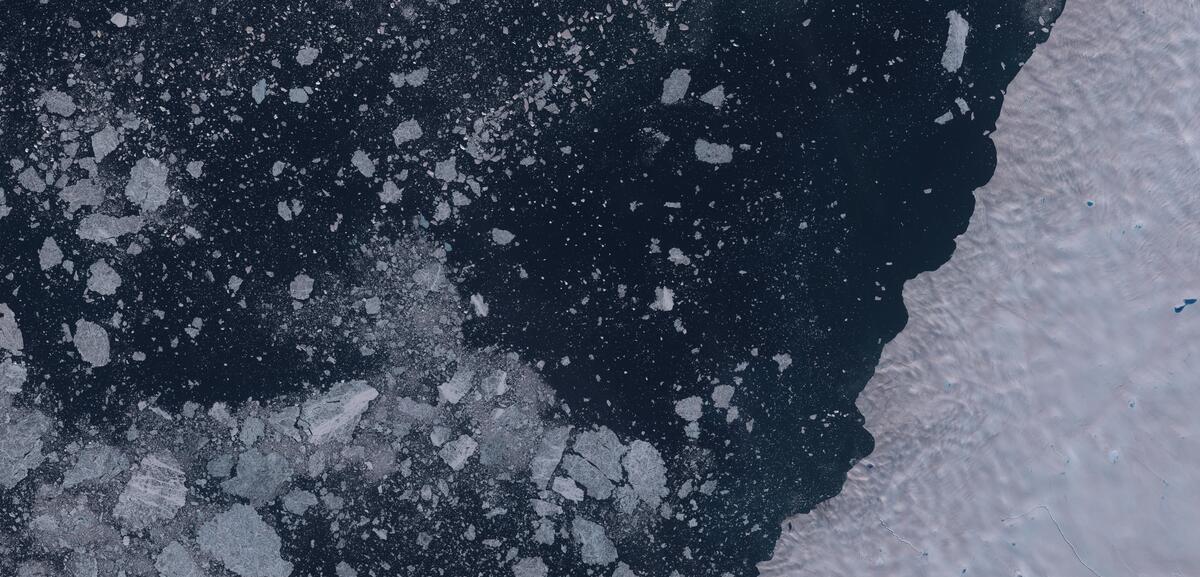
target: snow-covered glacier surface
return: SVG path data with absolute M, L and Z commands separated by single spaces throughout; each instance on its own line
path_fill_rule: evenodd
M 994 178 L 976 193 L 979 204 L 949 263 L 906 284 L 904 295 L 911 319 L 900 336 L 886 347 L 876 375 L 858 401 L 877 444 L 874 453 L 854 467 L 842 494 L 787 523 L 773 559 L 759 566 L 765 575 L 966 575 L 1003 576 L 1190 575 L 1200 567 L 1196 521 L 1200 516 L 1200 435 L 1200 376 L 1200 307 L 1188 306 L 1200 293 L 1200 252 L 1197 248 L 1200 116 L 1200 12 L 1192 2 L 1069 1 L 1048 42 L 1038 49 L 1009 89 L 995 138 L 999 160 Z

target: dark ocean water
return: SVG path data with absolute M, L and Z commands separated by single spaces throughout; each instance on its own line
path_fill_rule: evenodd
M 773 550 L 780 521 L 838 493 L 850 466 L 874 446 L 855 404 L 886 343 L 905 325 L 902 283 L 948 259 L 974 208 L 972 191 L 990 178 L 996 159 L 990 138 L 1007 86 L 1060 11 L 1061 2 L 991 1 L 883 2 L 691 2 L 645 9 L 666 21 L 688 23 L 660 46 L 640 21 L 621 17 L 575 29 L 585 60 L 546 47 L 580 14 L 613 12 L 602 2 L 491 2 L 406 5 L 386 2 L 128 2 L 122 11 L 152 16 L 137 33 L 96 40 L 89 27 L 72 28 L 68 21 L 106 21 L 110 10 L 92 2 L 13 3 L 2 26 L 2 148 L 11 159 L 40 137 L 32 103 L 40 89 L 104 77 L 109 92 L 76 99 L 82 106 L 129 102 L 154 130 L 138 132 L 106 164 L 128 169 L 146 147 L 204 160 L 205 178 L 187 185 L 197 204 L 164 217 L 168 225 L 204 221 L 205 240 L 150 246 L 121 274 L 137 295 L 119 303 L 81 301 L 70 285 L 45 282 L 36 254 L 45 236 L 72 237 L 74 224 L 34 216 L 35 227 L 0 220 L 0 289 L 20 318 L 32 370 L 26 399 L 51 409 L 70 426 L 86 428 L 119 416 L 113 407 L 157 394 L 160 406 L 265 398 L 375 371 L 379 361 L 359 355 L 357 343 L 336 343 L 325 353 L 337 362 L 312 363 L 277 326 L 290 304 L 286 296 L 247 284 L 244 307 L 233 305 L 221 285 L 198 280 L 270 273 L 283 283 L 301 271 L 354 282 L 359 247 L 375 234 L 398 234 L 432 218 L 443 192 L 433 185 L 407 187 L 402 202 L 380 208 L 375 184 L 363 185 L 346 162 L 361 147 L 390 140 L 396 122 L 416 116 L 427 130 L 428 164 L 451 153 L 487 187 L 449 222 L 418 227 L 449 249 L 450 276 L 463 296 L 483 295 L 490 313 L 466 323 L 467 343 L 545 362 L 541 372 L 579 426 L 605 425 L 619 433 L 653 440 L 674 471 L 693 467 L 701 453 L 719 490 L 693 499 L 699 532 L 664 528 L 622 558 L 657 575 L 746 575 Z M 506 117 L 499 135 L 536 162 L 526 166 L 518 156 L 471 165 L 465 142 L 434 134 L 433 125 L 485 118 L 530 78 L 577 67 L 596 69 L 598 80 L 567 95 L 550 121 Z M 62 344 L 63 324 L 116 312 L 136 327 L 113 351 L 157 350 L 147 361 L 85 372 Z M 260 78 L 272 76 L 305 43 L 323 47 L 315 66 L 289 70 L 291 86 L 319 86 L 308 106 L 248 106 L 246 92 Z M 741 419 L 729 426 L 707 414 L 699 441 L 688 439 L 674 402 L 693 395 L 706 399 L 716 384 L 733 385 Z M 396 541 L 398 555 L 456 576 L 487 570 L 493 560 Z M 965 62 L 954 74 L 941 66 L 950 9 L 971 23 Z M 689 69 L 692 93 L 681 104 L 660 104 L 663 81 L 676 69 Z M 695 161 L 696 138 L 734 146 L 732 163 L 713 165 Z M 330 570 L 321 533 L 314 529 L 310 548 L 288 551 L 313 571 Z M 390 73 L 428 66 L 431 80 L 420 90 L 395 91 Z M 36 213 L 39 200 L 14 193 L 15 171 L 4 186 L 13 211 Z M 281 221 L 276 204 L 299 198 L 312 218 Z M 207 338 L 170 344 L 195 317 L 203 318 Z M 673 311 L 650 309 L 658 286 L 674 290 Z M 719 84 L 729 96 L 719 109 L 695 98 Z M 197 126 L 196 103 L 206 110 L 235 107 L 238 120 L 211 113 Z M 514 243 L 494 245 L 492 228 L 512 231 Z M 294 168 L 273 179 L 269 167 L 280 160 Z M 673 247 L 688 259 L 683 265 L 666 258 Z M 176 322 L 149 322 L 157 309 Z M 248 53 L 245 38 L 266 34 Z M 954 120 L 933 122 L 950 109 Z

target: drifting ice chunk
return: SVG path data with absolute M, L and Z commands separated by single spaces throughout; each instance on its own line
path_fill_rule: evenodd
M 97 164 L 101 163 L 104 158 L 115 150 L 119 145 L 119 138 L 115 129 L 110 125 L 106 125 L 103 129 L 93 134 L 90 139 L 94 158 Z
M 21 392 L 28 375 L 28 371 L 24 365 L 15 362 L 11 359 L 7 359 L 0 363 L 0 393 L 16 394 Z
M 716 108 L 720 108 L 723 104 L 725 99 L 725 94 L 723 85 L 719 85 L 700 96 L 700 100 Z
M 541 441 L 532 458 L 531 465 L 531 480 L 540 488 L 544 488 L 551 478 L 561 459 L 571 430 L 571 426 L 562 426 L 548 431 L 544 434 Z
M 242 577 L 286 577 L 292 573 L 293 565 L 283 560 L 280 554 L 281 540 L 274 530 L 250 506 L 238 504 L 201 526 L 197 535 L 197 543 L 204 552 L 220 561 L 227 569 Z
M 23 188 L 36 193 L 44 192 L 46 189 L 46 183 L 33 167 L 28 167 L 18 174 L 18 182 Z
M 371 401 L 378 397 L 378 391 L 361 380 L 341 382 L 331 388 L 328 393 L 304 403 L 301 412 L 300 423 L 307 434 L 309 443 L 317 445 L 333 440 L 345 440 L 349 438 Z
M 110 344 L 108 332 L 99 325 L 80 318 L 76 323 L 76 329 L 73 338 L 73 342 L 83 361 L 95 367 L 101 367 L 107 365 L 110 360 Z
M 436 162 L 434 173 L 435 178 L 444 181 L 454 181 L 458 176 L 456 168 L 456 157 L 452 156 L 445 160 Z
M 664 81 L 660 100 L 663 105 L 670 105 L 676 103 L 682 100 L 686 94 L 691 80 L 690 74 L 688 69 L 674 69 Z
M 969 31 L 969 24 L 957 11 L 951 10 L 946 16 L 949 21 L 949 28 L 945 47 L 941 61 L 944 68 L 949 72 L 956 72 L 962 64 L 966 48 L 966 43 Z
M 584 563 L 595 565 L 606 565 L 615 562 L 618 556 L 615 546 L 607 536 L 603 527 L 591 521 L 577 517 L 572 522 L 571 532 L 574 539 L 579 546 L 581 559 Z
M 186 548 L 177 541 L 171 541 L 159 554 L 155 559 L 155 566 L 161 577 L 205 577 L 203 573 Z
M 119 449 L 106 444 L 94 443 L 85 447 L 80 451 L 75 465 L 64 474 L 62 485 L 66 489 L 80 484 L 94 481 L 104 483 L 128 469 L 130 462 Z
M 314 284 L 314 279 L 302 273 L 295 276 L 289 285 L 289 293 L 294 299 L 301 300 L 305 300 L 309 298 L 313 290 Z
M 37 411 L 27 411 L 10 408 L 0 403 L 0 488 L 12 489 L 26 477 L 29 471 L 41 464 L 46 459 L 41 451 L 43 444 L 42 437 L 50 431 L 52 424 L 49 418 Z
M 641 577 L 636 573 L 624 562 L 619 562 L 617 567 L 612 574 L 611 577 Z
M 664 312 L 671 311 L 674 307 L 674 291 L 666 287 L 657 287 L 655 290 L 655 301 L 650 306 L 651 309 Z
M 379 194 L 380 201 L 386 204 L 395 203 L 400 201 L 402 197 L 402 191 L 392 180 L 386 180 Z
M 60 248 L 56 242 L 52 237 L 46 237 L 41 247 L 38 252 L 39 260 L 39 265 L 42 270 L 47 270 L 61 264 L 63 260 L 63 254 Z
M 636 440 L 631 443 L 628 451 L 622 461 L 628 476 L 629 482 L 638 498 L 656 508 L 668 493 L 665 464 L 657 450 L 649 443 L 640 440 Z
M 375 162 L 368 156 L 366 152 L 360 149 L 355 151 L 352 155 L 351 164 L 365 177 L 370 178 L 374 175 L 376 168 Z
M 675 402 L 675 413 L 680 417 L 689 422 L 698 420 L 702 415 L 702 400 L 697 396 L 692 396 Z
M 259 79 L 251 90 L 251 95 L 256 104 L 261 104 L 265 98 L 267 86 L 266 79 Z
M 722 164 L 731 162 L 733 150 L 731 146 L 723 144 L 714 143 L 698 138 L 695 143 L 694 148 L 694 152 L 696 157 L 699 161 L 711 164 Z
M 303 88 L 291 88 L 288 93 L 290 101 L 301 104 L 307 103 L 309 96 L 308 92 Z
M 313 493 L 302 490 L 293 490 L 287 494 L 281 499 L 285 510 L 295 515 L 303 515 L 309 508 L 317 505 L 319 501 Z
M 104 201 L 104 189 L 97 185 L 90 179 L 82 179 L 76 183 L 66 187 L 59 193 L 59 199 L 68 204 L 67 212 L 73 213 L 82 206 L 98 206 Z
M 100 260 L 89 267 L 89 277 L 87 283 L 87 290 L 106 296 L 113 295 L 122 284 L 122 280 L 118 273 L 104 260 Z
M 439 452 L 439 455 L 452 470 L 458 471 L 463 469 L 468 459 L 476 452 L 478 445 L 476 441 L 471 437 L 467 435 L 461 435 L 456 440 L 446 443 Z
M 423 132 L 417 120 L 411 119 L 400 123 L 392 132 L 395 145 L 399 146 L 403 143 L 419 139 L 423 136 Z
M 299 49 L 295 57 L 297 62 L 302 66 L 308 66 L 314 63 L 320 52 L 319 49 L 305 46 Z
M 56 90 L 50 90 L 43 93 L 40 99 L 40 104 L 44 106 L 49 112 L 65 117 L 70 117 L 76 112 L 77 107 L 70 95 Z
M 92 214 L 84 217 L 76 231 L 78 236 L 82 239 L 115 245 L 118 238 L 127 234 L 137 233 L 143 225 L 142 216 L 115 217 L 103 214 Z
M 466 394 L 472 388 L 472 382 L 475 372 L 471 370 L 459 367 L 449 381 L 438 386 L 439 396 L 450 404 L 457 404 Z
M 716 408 L 730 408 L 730 402 L 735 392 L 734 386 L 726 385 L 718 385 L 712 390 L 711 397 Z
M 548 568 L 540 557 L 527 557 L 521 559 L 512 566 L 512 572 L 514 577 L 547 577 L 548 573 Z
M 498 245 L 507 245 L 515 239 L 515 235 L 509 231 L 497 228 L 492 228 L 491 233 L 493 242 Z
M 168 168 L 157 160 L 149 158 L 142 158 L 131 168 L 129 180 L 125 188 L 125 195 L 132 202 L 140 206 L 142 212 L 151 212 L 166 204 L 170 197 L 170 191 L 167 186 Z
M 148 526 L 157 521 L 171 519 L 185 503 L 186 494 L 185 475 L 175 460 L 168 455 L 151 455 L 142 459 L 136 471 L 118 498 L 113 514 L 134 530 L 139 530 Z
M 20 353 L 23 348 L 23 337 L 16 320 L 14 312 L 5 303 L 0 303 L 0 347 L 14 353 Z
M 563 460 L 563 465 L 571 479 L 584 486 L 589 496 L 595 499 L 606 499 L 610 497 L 613 489 L 613 485 L 600 470 L 584 459 L 576 455 L 567 455 Z
M 586 431 L 579 434 L 575 440 L 573 450 L 592 464 L 607 477 L 614 481 L 620 481 L 622 477 L 621 458 L 628 449 L 609 428 L 603 426 L 594 431 Z
M 256 504 L 264 503 L 274 498 L 282 487 L 290 481 L 293 475 L 293 470 L 290 464 L 282 455 L 275 453 L 265 455 L 256 449 L 251 448 L 239 456 L 235 477 L 221 483 L 221 487 L 225 492 L 245 498 Z
M 566 477 L 555 477 L 552 484 L 552 490 L 566 499 L 577 502 L 584 500 L 584 492 L 576 483 L 573 479 Z

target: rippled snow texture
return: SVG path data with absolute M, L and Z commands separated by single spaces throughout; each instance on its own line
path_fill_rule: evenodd
M 875 452 L 851 471 L 844 493 L 786 525 L 774 559 L 761 565 L 764 575 L 960 575 L 989 576 L 1194 575 L 1200 565 L 1200 494 L 1200 382 L 1200 308 L 1172 309 L 1200 293 L 1200 253 L 1198 249 L 1200 127 L 1200 11 L 1192 2 L 1069 1 L 1048 42 L 1039 48 L 1009 90 L 996 138 L 999 163 L 994 179 L 977 193 L 978 207 L 950 263 L 907 284 L 904 297 L 912 320 L 886 349 L 876 375 L 858 402 L 878 443 Z

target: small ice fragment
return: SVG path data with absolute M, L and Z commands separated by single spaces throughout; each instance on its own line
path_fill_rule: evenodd
M 934 119 L 934 122 L 940 125 L 945 124 L 954 118 L 953 112 L 948 110 L 940 116 Z
M 611 577 L 640 577 L 637 573 L 632 570 L 625 562 L 618 562 L 618 566 L 612 573 Z
M 226 492 L 246 499 L 255 504 L 262 504 L 275 498 L 283 487 L 292 479 L 294 473 L 290 463 L 282 455 L 275 453 L 264 454 L 254 447 L 239 455 L 234 477 L 221 483 L 221 488 Z
M 81 484 L 94 482 L 103 483 L 112 479 L 129 468 L 130 462 L 121 450 L 109 445 L 101 443 L 91 443 L 84 447 L 79 453 L 75 464 L 64 473 L 62 484 L 64 488 L 70 488 Z
M 38 173 L 36 169 L 32 167 L 28 167 L 18 174 L 18 184 L 22 187 L 32 192 L 38 193 L 46 191 L 46 183 Z
M 83 361 L 95 367 L 101 367 L 107 365 L 110 360 L 110 344 L 108 332 L 99 325 L 80 318 L 76 323 L 76 329 L 73 338 L 73 342 Z
M 129 17 L 123 13 L 118 12 L 111 15 L 110 21 L 113 25 L 119 28 L 123 28 L 127 25 L 129 21 Z
M 700 98 L 701 101 L 710 105 L 716 108 L 721 108 L 725 99 L 725 94 L 723 85 L 719 85 L 703 94 Z
M 946 17 L 949 21 L 949 28 L 944 51 L 941 60 L 942 65 L 948 72 L 955 73 L 961 66 L 965 55 L 967 38 L 969 33 L 969 23 L 956 11 L 952 10 L 947 13 Z
M 716 408 L 730 408 L 730 402 L 735 392 L 735 388 L 729 385 L 718 385 L 712 390 L 711 397 Z
M 686 94 L 691 80 L 690 74 L 688 69 L 675 69 L 670 74 L 663 82 L 663 87 L 660 99 L 661 103 L 665 105 L 670 105 L 678 102 L 682 100 Z
M 476 316 L 481 317 L 485 317 L 488 315 L 489 309 L 488 303 L 486 303 L 483 296 L 477 293 L 469 298 Z
M 266 96 L 267 83 L 265 77 L 264 79 L 260 79 L 255 83 L 251 89 L 251 95 L 256 104 L 261 104 Z
M 151 212 L 166 204 L 170 197 L 170 191 L 167 185 L 168 167 L 154 158 L 141 158 L 131 169 L 128 183 L 125 188 L 125 195 L 132 202 L 140 206 L 142 212 Z
M 456 179 L 458 175 L 456 168 L 456 156 L 452 156 L 447 159 L 442 161 L 438 161 L 435 165 L 434 175 L 437 179 L 445 181 L 452 181 Z
M 299 49 L 295 57 L 296 61 L 302 66 L 308 66 L 314 63 L 320 52 L 319 49 L 306 46 Z
M 282 161 L 275 161 L 272 166 L 271 171 L 272 176 L 277 177 L 281 174 L 286 167 L 286 163 Z
M 703 400 L 697 396 L 692 396 L 676 402 L 674 410 L 677 415 L 685 420 L 690 422 L 698 420 L 702 415 Z
M 507 230 L 496 228 L 492 228 L 491 233 L 493 242 L 498 245 L 507 245 L 515 239 L 515 235 Z
M 567 426 L 562 426 L 545 432 L 533 456 L 530 464 L 531 474 L 531 480 L 540 488 L 544 488 L 558 466 L 561 460 L 571 428 Z
M 98 165 L 108 155 L 114 151 L 119 145 L 119 138 L 115 129 L 110 125 L 106 125 L 103 129 L 95 133 L 91 137 L 91 143 L 94 159 Z
M 122 280 L 118 273 L 104 260 L 98 260 L 89 267 L 89 277 L 87 281 L 87 290 L 102 295 L 109 296 L 115 294 L 116 290 L 121 286 Z
M 697 138 L 694 147 L 694 152 L 696 157 L 699 161 L 711 164 L 722 164 L 731 162 L 733 150 L 731 146 L 724 144 L 712 143 L 701 138 Z
M 202 577 L 203 573 L 186 548 L 177 541 L 172 541 L 155 558 L 155 566 L 161 577 Z
M 131 529 L 140 530 L 158 521 L 170 519 L 185 505 L 187 490 L 185 484 L 185 475 L 177 461 L 169 455 L 152 454 L 143 458 L 121 494 L 113 510 L 113 516 L 123 520 Z
M 779 372 L 781 373 L 790 367 L 793 361 L 791 355 L 787 353 L 780 353 L 773 356 L 772 359 L 777 363 Z
M 675 302 L 674 299 L 674 291 L 666 287 L 655 287 L 655 301 L 650 304 L 650 309 L 665 312 L 673 310 Z
M 294 299 L 301 300 L 305 300 L 309 298 L 314 288 L 314 279 L 305 274 L 301 273 L 296 275 L 289 285 L 289 293 Z
M 97 185 L 90 179 L 82 179 L 77 182 L 64 188 L 59 194 L 59 199 L 68 204 L 67 211 L 72 214 L 82 206 L 99 206 L 104 200 L 105 192 L 103 188 Z
M 472 369 L 459 368 L 448 381 L 438 386 L 439 397 L 451 404 L 456 404 L 470 391 L 475 373 Z
M 460 435 L 456 440 L 446 443 L 439 452 L 439 455 L 453 471 L 458 471 L 463 469 L 468 459 L 476 452 L 478 445 L 476 441 L 471 437 L 467 435 Z
M 552 490 L 562 496 L 562 497 L 571 501 L 579 502 L 584 499 L 584 493 L 583 489 L 579 487 L 573 479 L 562 476 L 553 478 L 552 486 Z
M 77 107 L 70 95 L 56 90 L 50 90 L 43 93 L 40 99 L 40 103 L 50 112 L 65 117 L 70 117 L 76 112 Z
M 21 392 L 28 376 L 28 369 L 23 365 L 15 362 L 11 359 L 6 359 L 0 363 L 0 393 L 16 394 Z
M 402 195 L 402 190 L 390 179 L 385 182 L 379 194 L 380 201 L 387 204 L 400 202 Z
M 47 270 L 61 264 L 63 260 L 63 253 L 55 240 L 51 237 L 46 237 L 41 247 L 38 252 L 39 260 L 39 265 L 42 270 Z
M 290 88 L 288 93 L 290 102 L 302 104 L 307 103 L 309 96 L 308 92 L 303 88 L 295 87 L 297 88 Z
M 352 155 L 351 163 L 364 177 L 371 178 L 375 173 L 376 168 L 375 161 L 369 157 L 365 151 L 360 149 L 355 151 Z
M 548 568 L 541 557 L 524 557 L 512 566 L 513 577 L 547 577 L 548 573 Z
M 190 161 L 186 166 L 187 171 L 192 177 L 197 179 L 201 177 L 203 173 L 204 161 Z
M 280 553 L 282 542 L 275 530 L 249 505 L 236 504 L 226 511 L 217 515 L 201 526 L 197 533 L 196 542 L 205 553 L 221 562 L 225 568 L 242 577 L 287 577 L 292 573 L 293 565 L 283 560 Z
M 77 229 L 77 235 L 82 239 L 116 245 L 116 239 L 124 235 L 138 232 L 143 224 L 142 216 L 115 217 L 103 214 L 90 214 L 83 219 Z
M 16 320 L 14 312 L 4 303 L 0 303 L 0 347 L 13 353 L 21 354 L 23 348 L 23 337 Z
M 407 84 L 414 87 L 421 86 L 426 82 L 429 74 L 429 69 L 426 67 L 422 67 L 406 74 L 404 79 Z
M 423 136 L 423 132 L 417 120 L 412 119 L 401 122 L 393 131 L 392 134 L 395 145 L 399 146 L 403 143 L 419 139 Z
M 584 563 L 592 565 L 606 565 L 615 562 L 618 557 L 617 551 L 613 543 L 607 536 L 603 527 L 593 522 L 577 516 L 572 522 L 571 533 L 574 539 L 579 546 L 581 559 Z
M 319 502 L 316 496 L 311 492 L 297 489 L 290 492 L 282 497 L 282 502 L 285 510 L 295 515 L 303 515 L 307 509 L 318 504 Z
M 379 396 L 378 391 L 361 380 L 340 382 L 323 395 L 312 399 L 303 404 L 299 421 L 307 433 L 309 443 L 319 445 L 331 440 L 346 440 L 351 436 L 363 413 L 368 409 L 371 402 Z
M 655 508 L 660 504 L 662 498 L 666 497 L 668 493 L 665 463 L 660 454 L 654 446 L 647 442 L 639 440 L 635 440 L 630 443 L 629 449 L 622 460 L 622 464 L 628 476 L 629 483 L 638 498 Z

